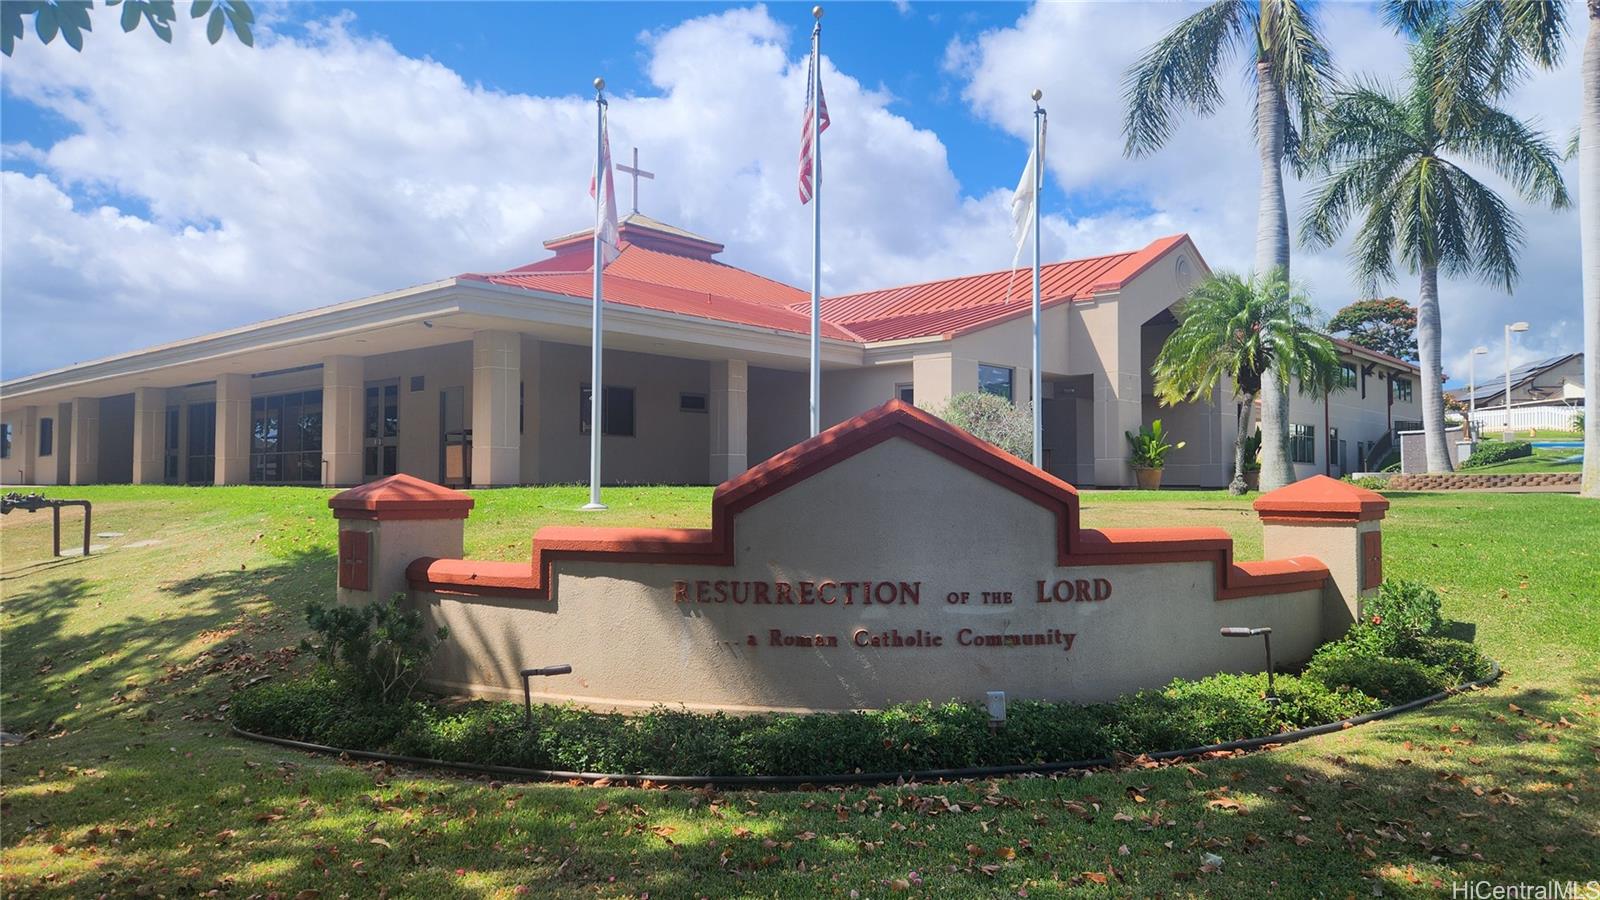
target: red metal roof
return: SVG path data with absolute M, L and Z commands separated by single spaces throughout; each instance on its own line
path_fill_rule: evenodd
M 619 257 L 605 268 L 606 301 L 703 318 L 809 334 L 809 295 L 799 289 L 702 256 L 686 256 L 656 248 L 652 231 L 647 238 L 653 245 L 623 240 Z M 1031 283 L 1028 269 L 985 273 L 823 299 L 823 334 L 833 339 L 868 342 L 963 334 L 1027 312 L 1031 304 Z M 1116 290 L 1188 238 L 1181 234 L 1158 239 L 1140 250 L 1044 265 L 1041 269 L 1041 295 L 1045 305 L 1091 298 L 1096 294 Z M 555 241 L 557 256 L 501 273 L 462 275 L 468 279 L 577 297 L 590 297 L 592 286 L 590 244 L 567 237 Z

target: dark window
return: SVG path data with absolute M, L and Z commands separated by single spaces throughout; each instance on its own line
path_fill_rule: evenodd
M 1413 386 L 1409 378 L 1392 377 L 1391 382 L 1395 400 L 1399 402 L 1411 402 L 1413 398 Z
M 691 393 L 680 393 L 680 412 L 691 412 L 704 413 L 708 411 L 708 399 L 705 394 Z
M 186 482 L 198 484 L 213 483 L 215 479 L 215 441 L 216 435 L 215 402 L 190 404 L 188 411 Z
M 1292 463 L 1315 463 L 1315 426 L 1308 425 L 1290 424 L 1289 446 Z
M 0 423 L 0 458 L 10 458 L 11 454 L 12 438 L 12 427 L 10 423 Z
M 1339 382 L 1342 387 L 1347 388 L 1352 388 L 1356 386 L 1357 380 L 1357 371 L 1355 365 L 1346 363 L 1342 365 Z
M 634 392 L 632 388 L 605 386 L 602 398 L 603 434 L 617 436 L 634 436 Z M 580 386 L 580 413 L 579 432 L 584 435 L 590 434 L 591 422 L 591 390 L 587 383 Z
M 301 483 L 316 484 L 321 482 L 322 418 L 322 390 L 307 391 L 256 397 L 252 399 L 252 440 L 250 480 L 257 483 Z
M 425 376 L 410 376 L 410 392 L 422 392 L 425 388 Z
M 909 404 L 914 404 L 914 385 L 909 383 L 896 384 L 896 397 L 903 402 Z
M 38 456 L 45 457 L 53 455 L 53 442 L 54 422 L 53 418 L 40 418 L 39 423 L 39 435 Z
M 980 364 L 978 368 L 978 387 L 980 392 L 992 394 L 1002 397 L 1009 401 L 1014 401 L 1014 368 L 985 365 Z
M 179 479 L 180 443 L 180 430 L 181 412 L 179 406 L 168 406 L 165 413 L 164 446 L 164 481 L 175 482 Z

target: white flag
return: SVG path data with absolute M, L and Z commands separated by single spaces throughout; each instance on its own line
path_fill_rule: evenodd
M 600 158 L 597 162 L 597 167 L 603 174 L 603 196 L 597 210 L 596 232 L 601 245 L 601 267 L 607 265 L 620 254 L 618 217 L 615 195 L 612 161 L 609 146 L 608 123 L 607 118 L 602 118 Z M 591 177 L 590 196 L 594 198 L 596 191 L 596 179 Z
M 1036 159 L 1034 153 L 1030 152 L 1029 158 L 1012 199 L 1011 206 L 1013 221 L 1011 233 L 1015 244 L 1015 250 L 1013 264 L 1014 269 L 1030 233 L 1034 214 L 1034 205 L 1037 201 L 1035 194 L 1035 187 L 1038 180 L 1035 173 Z M 1044 135 L 1041 131 L 1040 152 L 1044 149 Z

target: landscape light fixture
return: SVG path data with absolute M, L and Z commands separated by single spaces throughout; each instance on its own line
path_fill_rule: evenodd
M 1469 411 L 1467 419 L 1467 439 L 1471 441 L 1475 426 L 1475 360 L 1477 355 L 1487 355 L 1489 351 L 1485 345 L 1473 348 L 1469 356 Z
M 986 707 L 989 718 L 989 730 L 994 731 L 1004 725 L 1006 718 L 1006 696 L 1004 691 L 987 691 L 986 696 Z
M 1260 636 L 1264 639 L 1267 663 L 1266 671 L 1268 682 L 1266 700 L 1271 705 L 1277 705 L 1279 701 L 1275 693 L 1273 675 L 1273 664 L 1270 643 L 1270 636 L 1272 629 L 1268 627 L 1223 627 L 1219 630 L 1222 636 L 1227 637 L 1246 638 Z
M 532 727 L 531 696 L 531 677 L 545 677 L 568 674 L 572 673 L 572 667 L 569 663 L 551 666 L 521 669 L 520 674 L 524 684 L 525 706 L 525 722 L 530 732 Z
M 1505 342 L 1505 378 L 1503 403 L 1504 407 L 1505 417 L 1502 433 L 1502 441 L 1508 443 L 1512 440 L 1511 405 L 1511 333 L 1516 332 L 1525 332 L 1529 330 L 1529 323 L 1525 321 L 1519 321 L 1505 326 L 1504 336 Z

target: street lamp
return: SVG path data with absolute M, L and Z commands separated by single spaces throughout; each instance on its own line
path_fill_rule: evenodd
M 1469 442 L 1473 439 L 1475 424 L 1474 418 L 1475 414 L 1475 360 L 1477 355 L 1487 355 L 1489 351 L 1485 345 L 1473 348 L 1469 356 L 1469 412 L 1467 420 L 1466 437 Z
M 1502 434 L 1502 441 L 1508 443 L 1512 440 L 1511 409 L 1511 363 L 1510 359 L 1511 337 L 1512 332 L 1524 332 L 1529 330 L 1529 323 L 1525 321 L 1519 321 L 1505 326 L 1505 390 L 1504 401 L 1505 421 Z

